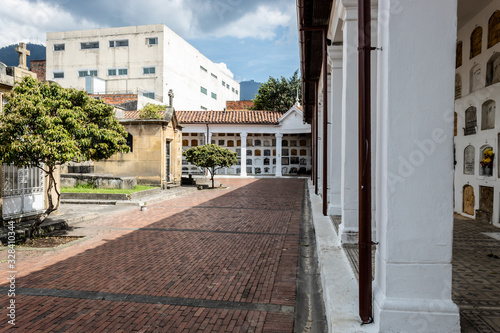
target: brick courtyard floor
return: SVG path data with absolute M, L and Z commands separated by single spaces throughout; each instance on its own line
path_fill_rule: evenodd
M 6 307 L 9 301 L 5 284 L 1 288 L 0 332 L 15 330 L 19 332 L 217 332 L 293 332 L 297 266 L 299 250 L 299 236 L 305 179 L 229 179 L 222 182 L 230 188 L 198 191 L 193 194 L 152 205 L 144 212 L 135 209 L 102 217 L 97 221 L 85 222 L 85 228 L 75 228 L 70 234 L 77 234 L 85 229 L 86 237 L 69 246 L 49 251 L 19 249 L 16 253 L 16 324 L 14 328 L 7 324 Z M 6 258 L 1 258 L 0 269 L 5 283 L 8 270 Z M 1 255 L 7 257 L 6 250 Z
M 500 228 L 478 222 L 455 214 L 454 231 L 453 264 L 453 299 L 460 309 L 462 333 L 500 333 Z M 498 239 L 488 236 L 490 233 Z

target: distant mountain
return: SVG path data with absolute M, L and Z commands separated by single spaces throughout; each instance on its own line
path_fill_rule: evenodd
M 249 80 L 251 81 L 244 81 L 240 82 L 240 100 L 253 100 L 258 92 L 258 89 L 261 83 L 260 82 L 256 82 L 253 80 Z
M 0 48 L 0 61 L 8 66 L 18 66 L 19 62 L 19 54 L 15 50 L 16 44 L 11 45 Z M 46 47 L 42 45 L 37 44 L 27 43 L 27 48 L 30 52 L 30 56 L 27 57 L 28 67 L 30 67 L 30 60 L 46 60 Z

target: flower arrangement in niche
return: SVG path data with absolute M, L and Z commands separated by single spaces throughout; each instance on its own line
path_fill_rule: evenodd
M 492 166 L 493 160 L 495 155 L 492 148 L 488 148 L 483 151 L 483 158 L 480 163 L 483 168 L 489 167 L 490 169 Z

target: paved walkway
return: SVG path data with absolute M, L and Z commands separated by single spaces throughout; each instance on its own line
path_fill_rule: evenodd
M 222 181 L 230 188 L 224 189 L 197 191 L 187 196 L 149 205 L 147 212 L 141 212 L 137 207 L 113 214 L 102 216 L 98 220 L 79 222 L 69 234 L 86 236 L 75 243 L 50 251 L 17 249 L 16 254 L 16 327 L 19 332 L 239 332 L 293 332 L 299 250 L 299 236 L 304 194 L 304 179 L 230 179 Z M 0 332 L 9 331 L 11 325 L 7 324 L 6 308 L 11 298 L 7 297 L 7 288 L 4 284 L 0 289 Z M 8 270 L 5 250 L 0 253 L 4 257 L 0 263 L 1 277 L 4 282 Z

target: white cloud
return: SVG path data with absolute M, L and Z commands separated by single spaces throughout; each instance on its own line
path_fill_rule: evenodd
M 34 3 L 27 0 L 3 0 L 0 24 L 0 47 L 21 42 L 30 42 L 34 43 L 45 44 L 46 38 L 46 32 L 71 30 L 90 29 L 96 27 L 96 23 L 91 22 L 84 19 L 77 19 L 57 5 L 53 5 L 42 2 L 38 2 Z
M 279 27 L 288 27 L 295 22 L 295 18 L 291 14 L 290 10 L 275 7 L 269 4 L 263 4 L 258 6 L 254 12 L 247 13 L 238 19 L 223 26 L 210 33 L 210 35 L 218 37 L 224 37 L 229 36 L 239 38 L 276 39 L 276 29 Z

